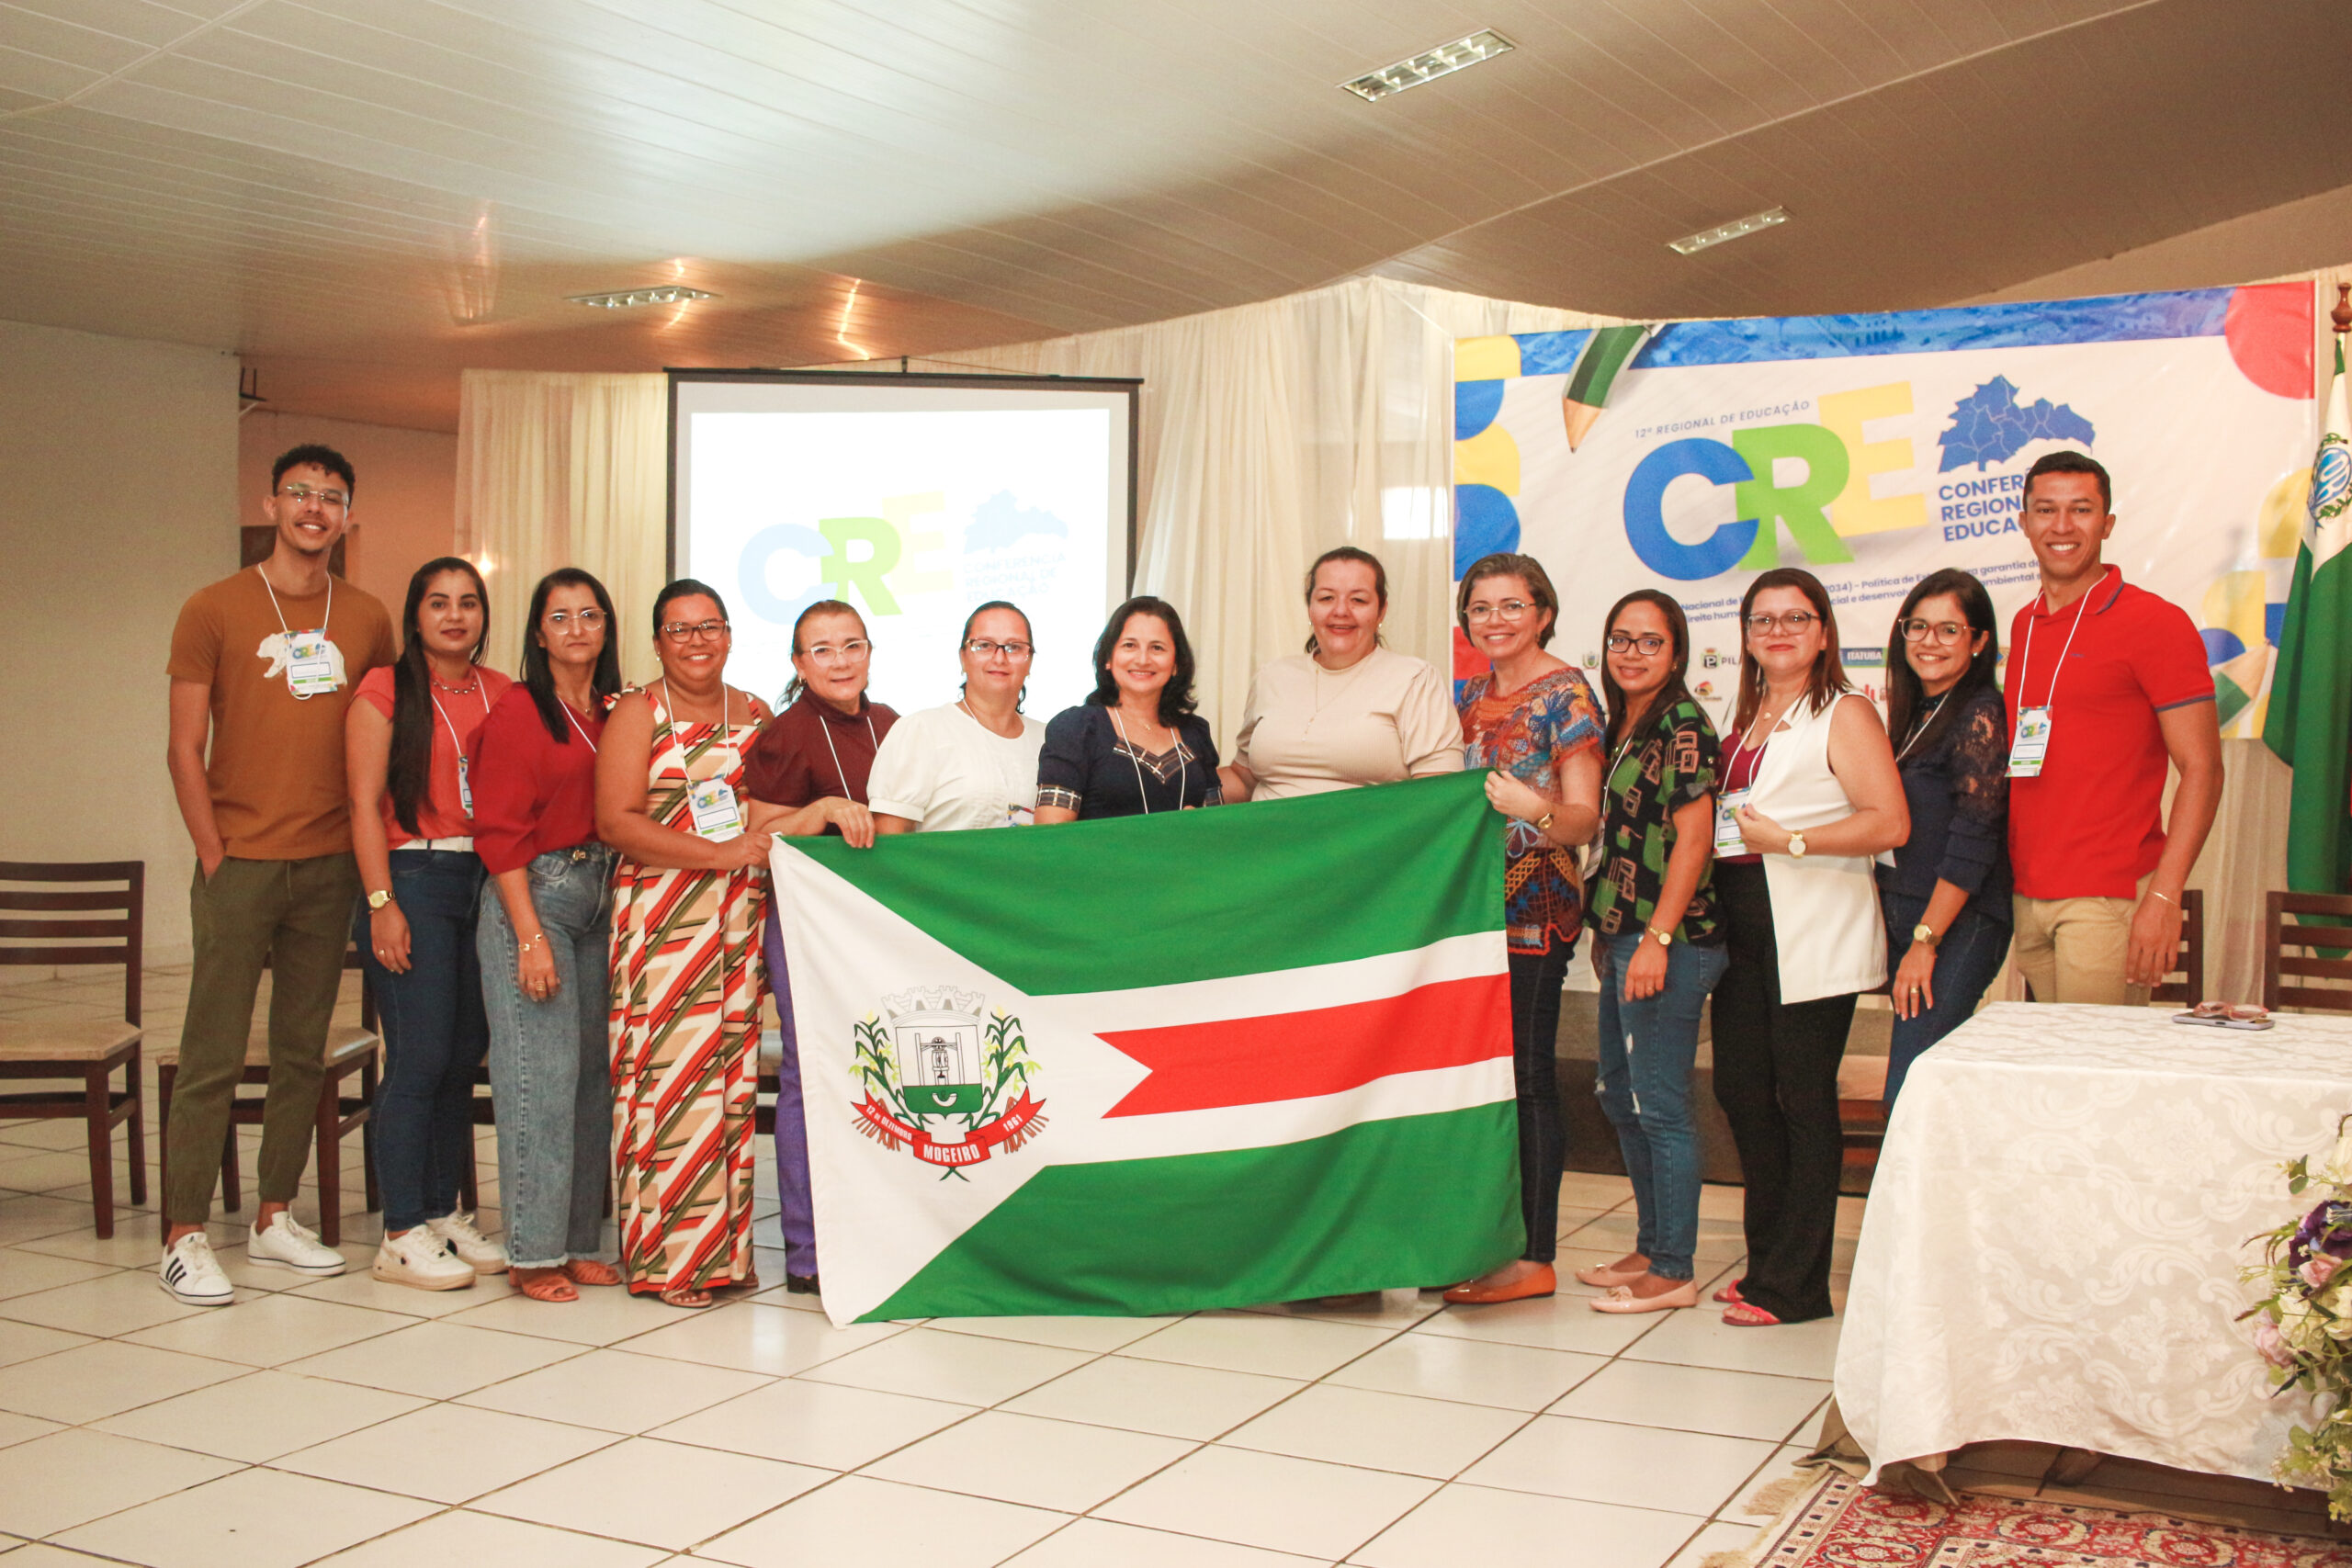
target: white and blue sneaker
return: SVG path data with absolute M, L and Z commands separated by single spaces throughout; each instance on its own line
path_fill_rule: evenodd
M 183 1303 L 197 1306 L 220 1306 L 232 1303 L 233 1289 L 215 1258 L 208 1236 L 200 1230 L 186 1235 L 164 1251 L 159 1272 L 158 1285 Z
M 254 1265 L 285 1268 L 311 1277 L 324 1278 L 341 1274 L 350 1266 L 344 1255 L 321 1244 L 316 1233 L 300 1224 L 288 1211 L 280 1211 L 266 1229 L 257 1227 L 249 1234 L 247 1246 L 248 1260 Z

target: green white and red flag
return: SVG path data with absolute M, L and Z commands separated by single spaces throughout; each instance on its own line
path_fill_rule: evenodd
M 1473 773 L 1279 802 L 1058 827 L 890 838 L 862 852 L 834 840 L 778 840 L 774 861 L 801 1064 L 823 1300 L 835 1322 L 945 1315 L 1163 1314 L 1463 1280 L 1521 1251 L 1500 821 Z

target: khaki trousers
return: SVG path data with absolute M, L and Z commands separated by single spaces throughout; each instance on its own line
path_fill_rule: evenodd
M 209 1218 L 233 1093 L 243 1076 L 259 981 L 267 958 L 273 979 L 269 1023 L 270 1069 L 258 1166 L 259 1198 L 283 1203 L 295 1198 L 307 1160 L 323 1069 L 323 1047 L 342 978 L 361 882 L 348 852 L 292 861 L 224 860 L 209 881 L 198 866 L 190 893 L 195 959 L 165 1145 L 164 1214 L 170 1224 L 201 1224 Z
M 2139 899 L 2091 897 L 2041 900 L 2016 895 L 2012 899 L 2015 920 L 2012 962 L 2030 986 L 2034 1000 L 2044 1002 L 2146 1006 L 2150 988 L 2125 984 L 2131 921 Z M 2143 897 L 2150 879 L 2143 877 L 2138 886 Z

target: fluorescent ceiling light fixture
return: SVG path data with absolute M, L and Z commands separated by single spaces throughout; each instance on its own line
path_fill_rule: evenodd
M 1679 254 L 1687 255 L 1761 230 L 1788 222 L 1790 215 L 1781 207 L 1775 208 L 1735 220 L 1707 230 L 1668 242 L 1669 248 Z
M 674 303 L 717 298 L 713 293 L 678 285 L 670 285 L 611 292 L 584 294 L 566 297 L 569 301 L 595 308 L 618 309 Z
M 1510 51 L 1515 46 L 1498 33 L 1487 28 L 1340 85 L 1368 102 L 1416 86 Z

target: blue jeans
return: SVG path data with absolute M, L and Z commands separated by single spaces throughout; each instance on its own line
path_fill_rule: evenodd
M 1623 997 L 1625 972 L 1645 933 L 1638 931 L 1603 941 L 1606 964 L 1600 985 L 1597 1091 L 1603 1112 L 1616 1129 L 1637 1204 L 1636 1251 L 1647 1258 L 1653 1276 L 1679 1280 L 1694 1278 L 1702 1167 L 1690 1095 L 1702 1009 L 1729 961 L 1726 948 L 1678 942 L 1668 947 L 1666 984 L 1657 994 L 1636 1001 Z
M 519 1268 L 547 1268 L 599 1254 L 611 1148 L 613 1103 L 608 1032 L 612 852 L 603 845 L 541 853 L 527 867 L 529 892 L 555 967 L 558 986 L 544 1000 L 526 997 L 518 981 L 518 939 L 495 885 L 483 888 L 478 945 L 490 1021 L 490 1065 L 496 1104 L 502 1205 L 509 1256 Z
M 1971 1016 L 2008 953 L 2012 933 L 2010 926 L 1964 907 L 1938 946 L 1930 984 L 1935 1004 L 1909 1020 L 1897 1017 L 1893 1026 L 1883 1104 L 1890 1114 L 1911 1063 Z M 1882 890 L 1881 900 L 1888 935 L 1891 974 L 1913 944 L 1912 931 L 1923 920 L 1928 899 Z
M 471 1147 L 474 1079 L 486 1048 L 487 1033 L 475 938 L 476 910 L 486 873 L 472 852 L 398 849 L 390 852 L 391 892 L 410 928 L 410 967 L 395 975 L 376 960 L 368 936 L 369 912 L 363 905 L 357 912 L 357 938 L 376 996 L 384 1050 L 384 1076 L 373 1109 L 375 1158 L 387 1233 L 402 1231 L 456 1212 Z

